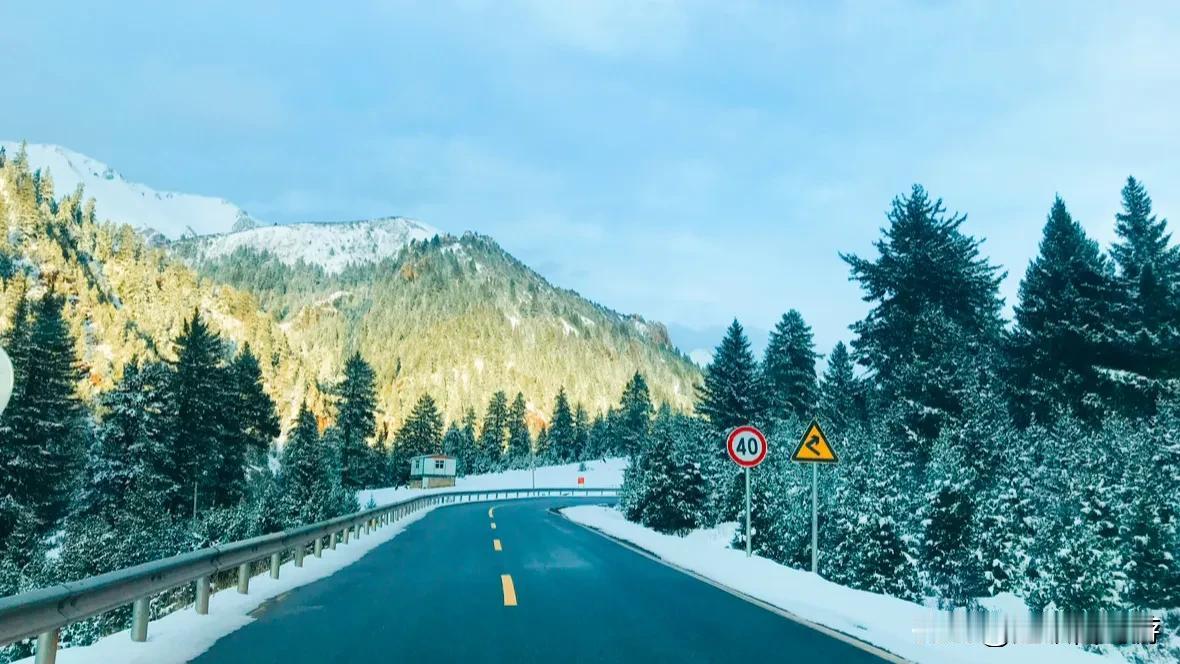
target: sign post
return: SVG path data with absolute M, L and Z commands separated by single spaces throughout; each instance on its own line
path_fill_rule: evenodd
M 817 420 L 813 419 L 805 431 L 799 443 L 791 457 L 791 462 L 812 463 L 812 534 L 811 557 L 811 571 L 817 574 L 818 564 L 818 506 L 817 475 L 819 463 L 838 463 L 837 455 L 829 443 Z
M 760 464 L 766 458 L 768 447 L 765 435 L 755 427 L 748 425 L 737 427 L 730 432 L 727 438 L 727 451 L 731 459 L 738 465 L 744 469 L 745 479 L 746 549 L 747 558 L 752 555 L 751 505 L 751 482 L 750 469 Z
M 0 414 L 2 414 L 12 394 L 14 383 L 14 369 L 8 356 L 2 347 L 0 347 Z

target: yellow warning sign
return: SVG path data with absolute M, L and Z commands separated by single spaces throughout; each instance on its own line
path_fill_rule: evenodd
M 838 463 L 837 455 L 829 443 L 817 420 L 813 419 L 805 432 L 791 457 L 792 462 Z

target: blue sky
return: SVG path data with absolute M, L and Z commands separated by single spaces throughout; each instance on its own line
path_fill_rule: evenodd
M 1003 291 L 1010 304 L 1056 192 L 1097 240 L 1109 243 L 1121 184 L 1131 172 L 1145 181 L 1160 213 L 1180 219 L 1180 3 L 1169 3 L 897 2 L 795 3 L 500 0 L 483 2 L 242 3 L 5 3 L 0 6 L 0 56 L 6 64 L 0 88 L 0 135 L 63 145 L 110 163 L 129 178 L 160 188 L 226 197 L 267 221 L 351 219 L 401 213 L 448 230 L 485 232 L 551 280 L 614 308 L 669 322 L 685 347 L 708 342 L 734 317 L 763 332 L 788 308 L 798 308 L 814 327 L 821 352 L 828 349 L 866 309 L 837 251 L 870 253 L 891 198 L 919 181 L 953 209 L 968 213 L 967 232 L 987 238 L 983 251 L 1010 272 Z

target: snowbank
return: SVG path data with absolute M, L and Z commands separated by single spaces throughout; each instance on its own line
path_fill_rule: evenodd
M 580 463 L 536 467 L 535 486 L 539 488 L 616 488 L 621 487 L 623 472 L 627 464 L 626 458 L 612 458 L 605 461 L 600 460 L 583 462 L 586 470 L 579 471 Z M 523 469 L 462 477 L 457 479 L 454 491 L 521 488 L 534 487 L 531 470 Z M 379 506 L 427 493 L 445 493 L 453 489 L 434 489 L 428 490 L 400 487 L 358 491 L 360 506 L 365 507 L 371 499 Z M 586 480 L 582 486 L 577 483 L 579 476 Z
M 209 614 L 201 616 L 191 607 L 174 612 L 150 623 L 146 643 L 131 642 L 129 629 L 110 635 L 89 646 L 61 649 L 57 656 L 56 664 L 179 664 L 190 661 L 212 646 L 218 639 L 239 629 L 254 620 L 249 614 L 267 600 L 330 575 L 360 559 L 370 551 L 401 533 L 410 524 L 420 519 L 434 508 L 426 508 L 346 545 L 340 543 L 335 550 L 325 548 L 321 560 L 309 555 L 304 559 L 304 567 L 298 568 L 290 561 L 282 566 L 280 579 L 274 580 L 267 574 L 251 577 L 249 594 L 243 596 L 231 588 L 214 593 L 210 598 Z M 21 659 L 17 664 L 33 664 L 34 658 Z
M 730 523 L 715 528 L 697 530 L 684 537 L 663 535 L 627 520 L 615 509 L 598 506 L 575 506 L 561 510 L 568 518 L 635 545 L 673 565 L 690 571 L 724 586 L 772 605 L 803 619 L 852 636 L 910 660 L 922 662 L 1034 662 L 1041 664 L 1064 662 L 1093 663 L 1126 661 L 1116 653 L 1100 656 L 1072 646 L 1020 645 L 992 648 L 981 645 L 919 645 L 913 630 L 929 623 L 930 610 L 918 604 L 883 595 L 847 588 L 810 573 L 790 568 L 760 557 L 746 558 L 744 552 L 729 548 L 737 525 Z

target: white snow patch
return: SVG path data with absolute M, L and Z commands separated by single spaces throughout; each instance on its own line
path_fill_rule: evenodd
M 98 217 L 130 225 L 138 229 L 153 229 L 172 239 L 178 238 L 190 228 L 200 232 L 222 232 L 230 230 L 239 219 L 248 216 L 241 208 L 223 199 L 198 195 L 155 190 L 145 185 L 129 181 L 105 163 L 57 145 L 28 144 L 27 152 L 31 169 L 48 169 L 53 179 L 55 198 L 71 193 L 82 183 L 85 197 L 95 197 Z M 18 142 L 0 141 L 10 159 L 21 149 Z
M 506 314 L 506 317 L 512 329 L 516 331 L 516 329 L 520 323 L 520 318 L 516 316 L 512 315 Z
M 579 471 L 579 463 L 536 467 L 536 488 L 620 488 L 627 463 L 627 458 L 611 458 L 604 461 L 600 460 L 583 462 L 587 470 Z M 528 488 L 532 486 L 532 472 L 528 469 L 520 469 L 457 478 L 453 491 L 487 490 L 492 489 Z M 361 490 L 356 494 L 361 505 L 367 505 L 371 499 L 379 506 L 426 493 L 446 493 L 453 489 L 434 489 L 428 490 L 404 487 Z M 581 476 L 586 481 L 581 486 L 576 482 Z
M 266 600 L 328 576 L 360 559 L 370 551 L 393 538 L 434 508 L 425 508 L 371 534 L 334 549 L 324 549 L 322 558 L 306 557 L 304 567 L 298 568 L 289 562 L 283 565 L 280 579 L 274 580 L 267 574 L 251 577 L 249 594 L 243 595 L 230 588 L 211 595 L 208 615 L 198 615 L 191 607 L 176 611 L 150 623 L 146 643 L 131 642 L 129 629 L 110 635 L 89 646 L 60 649 L 56 660 L 57 664 L 180 664 L 191 660 L 210 648 L 218 639 L 245 626 L 254 620 L 249 614 Z M 18 664 L 32 664 L 34 658 L 21 659 Z
M 568 336 L 572 333 L 574 336 L 578 336 L 578 332 L 576 328 L 563 318 L 558 318 L 561 324 L 563 329 L 563 336 Z
M 715 528 L 695 530 L 685 537 L 664 535 L 626 520 L 617 509 L 598 506 L 575 506 L 561 510 L 570 519 L 641 547 L 671 564 L 691 571 L 725 586 L 773 605 L 799 617 L 849 635 L 916 662 L 1025 662 L 1040 664 L 1064 662 L 1095 663 L 1105 661 L 1118 662 L 1126 661 L 1115 652 L 1100 656 L 1072 646 L 1010 645 L 1000 648 L 989 648 L 983 645 L 919 645 L 913 629 L 929 624 L 930 609 L 898 598 L 849 588 L 823 579 L 815 574 L 787 567 L 761 557 L 746 558 L 745 552 L 728 547 L 736 530 L 736 523 L 723 524 Z
M 350 264 L 368 264 L 395 256 L 412 241 L 428 240 L 441 233 L 436 229 L 417 221 L 398 217 L 349 222 L 313 222 L 261 227 L 230 233 L 200 237 L 194 240 L 198 256 L 206 260 L 230 254 L 242 247 L 273 253 L 284 265 L 295 265 L 298 261 L 321 266 L 327 273 L 338 273 Z

